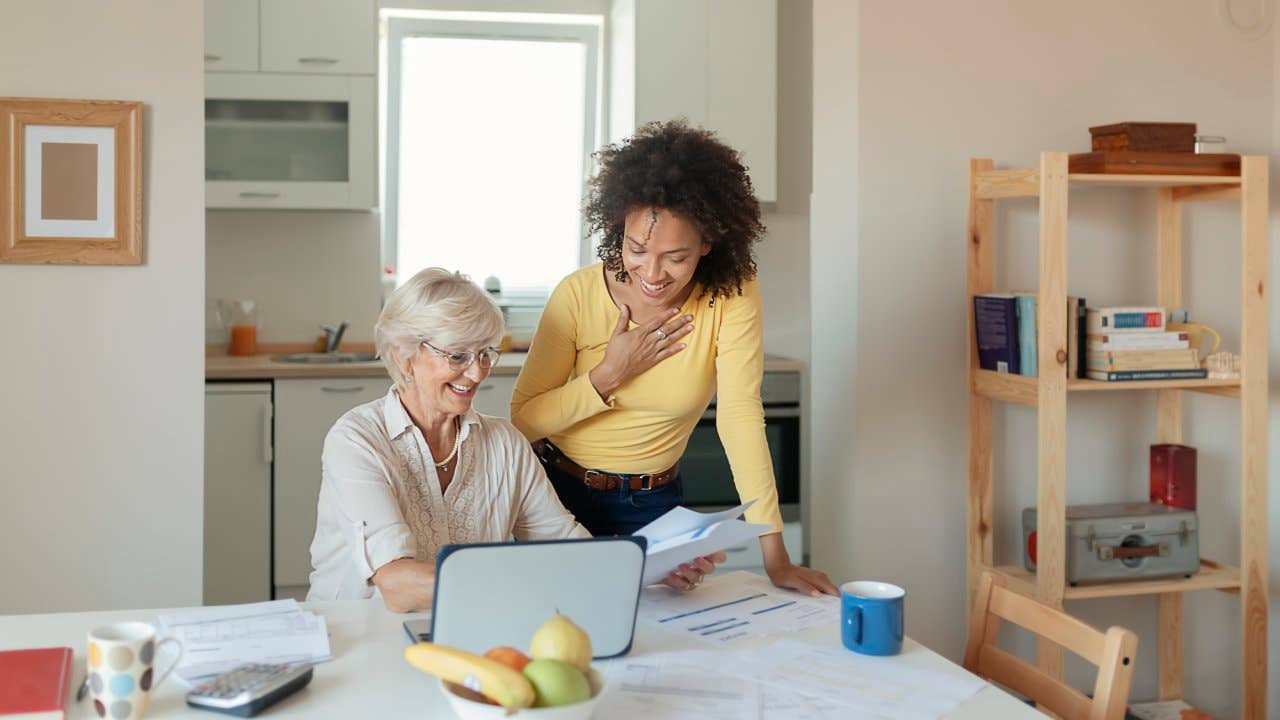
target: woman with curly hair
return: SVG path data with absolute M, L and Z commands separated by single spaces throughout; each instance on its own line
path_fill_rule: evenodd
M 792 564 L 781 538 L 782 523 L 760 395 L 763 367 L 762 311 L 753 246 L 765 231 L 749 177 L 738 153 L 705 130 L 673 121 L 645 125 L 630 139 L 603 149 L 598 155 L 601 169 L 591 183 L 584 211 L 588 233 L 600 236 L 599 262 L 572 273 L 560 283 L 549 298 L 512 397 L 512 421 L 532 442 L 562 502 L 593 535 L 630 534 L 679 504 L 684 497 L 677 463 L 713 394 L 717 397 L 717 431 L 726 450 L 740 499 L 756 501 L 746 512 L 748 521 L 768 524 L 773 529 L 760 538 L 766 570 L 774 584 L 816 594 L 838 592 L 825 573 Z

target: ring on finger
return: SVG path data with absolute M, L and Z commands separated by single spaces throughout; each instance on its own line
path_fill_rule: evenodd
M 669 335 L 661 328 L 659 328 L 654 331 L 654 334 L 658 336 L 658 341 L 664 341 Z

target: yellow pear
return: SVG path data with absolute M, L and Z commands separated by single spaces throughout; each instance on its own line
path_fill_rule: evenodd
M 592 657 L 592 649 L 588 634 L 568 618 L 557 612 L 534 633 L 530 646 L 530 655 L 536 660 L 545 659 L 558 660 L 570 664 L 585 673 L 589 668 Z

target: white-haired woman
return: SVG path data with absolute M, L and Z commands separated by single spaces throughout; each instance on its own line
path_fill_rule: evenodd
M 506 420 L 480 415 L 471 407 L 475 392 L 500 357 L 496 346 L 503 332 L 501 311 L 489 295 L 464 276 L 435 267 L 421 271 L 391 295 L 375 327 L 375 344 L 394 383 L 385 397 L 350 410 L 335 423 L 325 439 L 316 533 L 311 548 L 313 568 L 309 600 L 371 597 L 376 588 L 390 611 L 401 612 L 431 608 L 436 551 L 445 544 L 591 537 L 562 506 L 526 439 Z M 672 574 L 666 582 L 676 588 L 693 587 L 715 565 L 702 557 Z

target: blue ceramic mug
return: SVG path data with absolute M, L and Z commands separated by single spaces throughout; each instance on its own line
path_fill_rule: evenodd
M 874 581 L 850 581 L 841 586 L 842 641 L 846 648 L 862 654 L 878 656 L 896 655 L 901 651 L 904 637 L 904 612 L 905 590 L 895 585 Z

